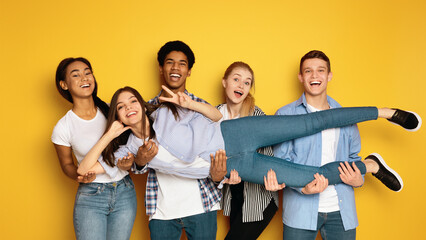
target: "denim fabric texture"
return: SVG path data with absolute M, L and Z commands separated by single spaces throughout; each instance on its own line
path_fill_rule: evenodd
M 318 230 L 319 230 L 323 240 L 356 240 L 356 229 L 351 229 L 347 231 L 344 230 L 342 219 L 339 210 L 335 212 L 325 213 L 318 213 L 318 219 L 317 230 L 306 230 L 302 229 L 292 228 L 284 224 L 283 231 L 283 240 L 315 240 Z
M 228 159 L 227 161 L 228 177 L 230 169 L 236 169 L 243 181 L 247 181 L 256 183 L 263 184 L 263 177 L 267 175 L 268 170 L 273 169 L 277 174 L 277 179 L 279 183 L 285 183 L 290 187 L 303 187 L 314 179 L 313 174 L 318 173 L 323 174 L 329 181 L 329 185 L 334 184 L 341 183 L 338 170 L 339 162 L 330 163 L 321 167 L 316 167 L 297 164 L 289 162 L 279 158 L 262 155 L 256 152 L 257 148 L 273 145 L 293 139 L 311 135 L 320 132 L 325 129 L 342 127 L 360 122 L 377 119 L 378 115 L 378 110 L 374 107 L 358 107 L 354 108 L 340 108 L 327 110 L 303 115 L 285 116 L 269 116 L 247 117 L 231 120 L 221 122 L 221 129 L 225 144 L 225 148 Z M 360 170 L 363 175 L 366 171 L 365 165 L 360 161 L 356 161 L 356 165 Z
M 136 214 L 137 205 L 135 189 L 131 179 L 128 175 L 119 181 L 107 183 L 94 183 L 80 184 L 77 192 L 74 209 L 74 226 L 77 240 L 101 240 L 109 239 L 114 240 L 129 239 L 131 234 L 132 229 Z
M 181 238 L 182 230 L 183 228 L 188 240 L 216 240 L 217 224 L 217 211 L 211 211 L 206 213 L 176 219 L 168 220 L 161 220 L 153 219 L 149 221 L 150 236 L 152 240 L 178 240 Z

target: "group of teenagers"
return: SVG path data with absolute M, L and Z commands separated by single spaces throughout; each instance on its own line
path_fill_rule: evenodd
M 63 173 L 80 183 L 76 194 L 73 217 L 76 239 L 129 239 L 135 219 L 137 206 L 135 189 L 129 173 L 140 174 L 148 173 L 145 196 L 146 213 L 149 217 L 150 238 L 155 240 L 180 239 L 183 228 L 188 239 L 216 239 L 217 225 L 217 210 L 223 209 L 223 214 L 230 217 L 230 228 L 225 239 L 257 239 L 272 219 L 278 208 L 278 190 L 283 189 L 283 239 L 315 239 L 319 230 L 323 239 L 355 239 L 358 223 L 353 189 L 364 185 L 364 174 L 371 173 L 392 191 L 399 191 L 404 187 L 401 177 L 387 165 L 379 154 L 373 153 L 361 161 L 359 154 L 361 148 L 360 137 L 356 123 L 384 118 L 410 131 L 419 130 L 422 119 L 415 113 L 397 109 L 369 107 L 342 108 L 336 101 L 327 95 L 327 86 L 332 77 L 329 58 L 321 51 L 310 51 L 301 58 L 298 78 L 305 90 L 298 100 L 279 109 L 274 116 L 268 116 L 257 106 L 251 93 L 255 83 L 253 70 L 245 62 L 234 62 L 226 69 L 222 81 L 226 102 L 214 107 L 186 90 L 186 80 L 195 62 L 194 52 L 183 41 L 170 41 L 161 47 L 157 57 L 162 89 L 156 97 L 146 102 L 136 89 L 126 86 L 116 91 L 108 105 L 97 96 L 97 85 L 90 62 L 84 58 L 67 58 L 61 61 L 56 72 L 56 87 L 60 94 L 74 106 L 58 121 L 51 136 Z

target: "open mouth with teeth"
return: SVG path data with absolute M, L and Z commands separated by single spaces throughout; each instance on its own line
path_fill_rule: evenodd
M 137 114 L 136 113 L 134 110 L 133 112 L 129 112 L 126 116 L 126 117 L 130 117 Z
M 322 83 L 318 81 L 317 81 L 310 82 L 310 85 L 313 86 L 320 86 L 321 84 Z
M 234 91 L 234 95 L 239 98 L 240 97 L 243 95 L 243 92 L 239 91 Z
M 79 86 L 82 88 L 86 88 L 90 87 L 90 84 L 86 84 Z
M 180 79 L 181 75 L 179 74 L 170 74 L 170 78 L 173 79 L 177 80 Z

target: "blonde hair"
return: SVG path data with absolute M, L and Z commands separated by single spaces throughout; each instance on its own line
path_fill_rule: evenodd
M 240 117 L 243 117 L 248 116 L 253 114 L 255 106 L 255 99 L 250 92 L 249 92 L 242 104 L 242 106 L 240 110 Z M 250 90 L 255 88 L 254 87 L 255 81 L 254 77 L 254 73 L 250 66 L 244 62 L 238 61 L 237 62 L 233 62 L 226 70 L 224 74 L 223 79 L 227 79 L 228 77 L 235 68 L 243 68 L 247 70 L 251 73 L 252 77 L 251 85 Z

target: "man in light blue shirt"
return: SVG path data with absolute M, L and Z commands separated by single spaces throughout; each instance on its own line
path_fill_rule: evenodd
M 358 224 L 353 187 L 361 186 L 364 181 L 363 177 L 356 166 L 347 164 L 340 169 L 345 173 L 346 179 L 341 179 L 347 184 L 328 185 L 328 180 L 322 176 L 317 174 L 314 181 L 302 188 L 285 188 L 283 194 L 283 207 L 284 239 L 315 239 L 319 230 L 324 239 L 355 239 Z M 274 147 L 274 155 L 300 164 L 318 166 L 334 161 L 353 161 L 362 159 L 358 156 L 361 147 L 359 131 L 356 125 L 342 128 L 326 130 L 314 135 L 279 144 Z M 295 115 L 341 107 L 337 102 L 327 95 L 327 85 L 332 77 L 329 58 L 322 51 L 311 51 L 301 58 L 300 71 L 298 77 L 304 88 L 304 92 L 298 100 L 279 109 L 275 115 Z

